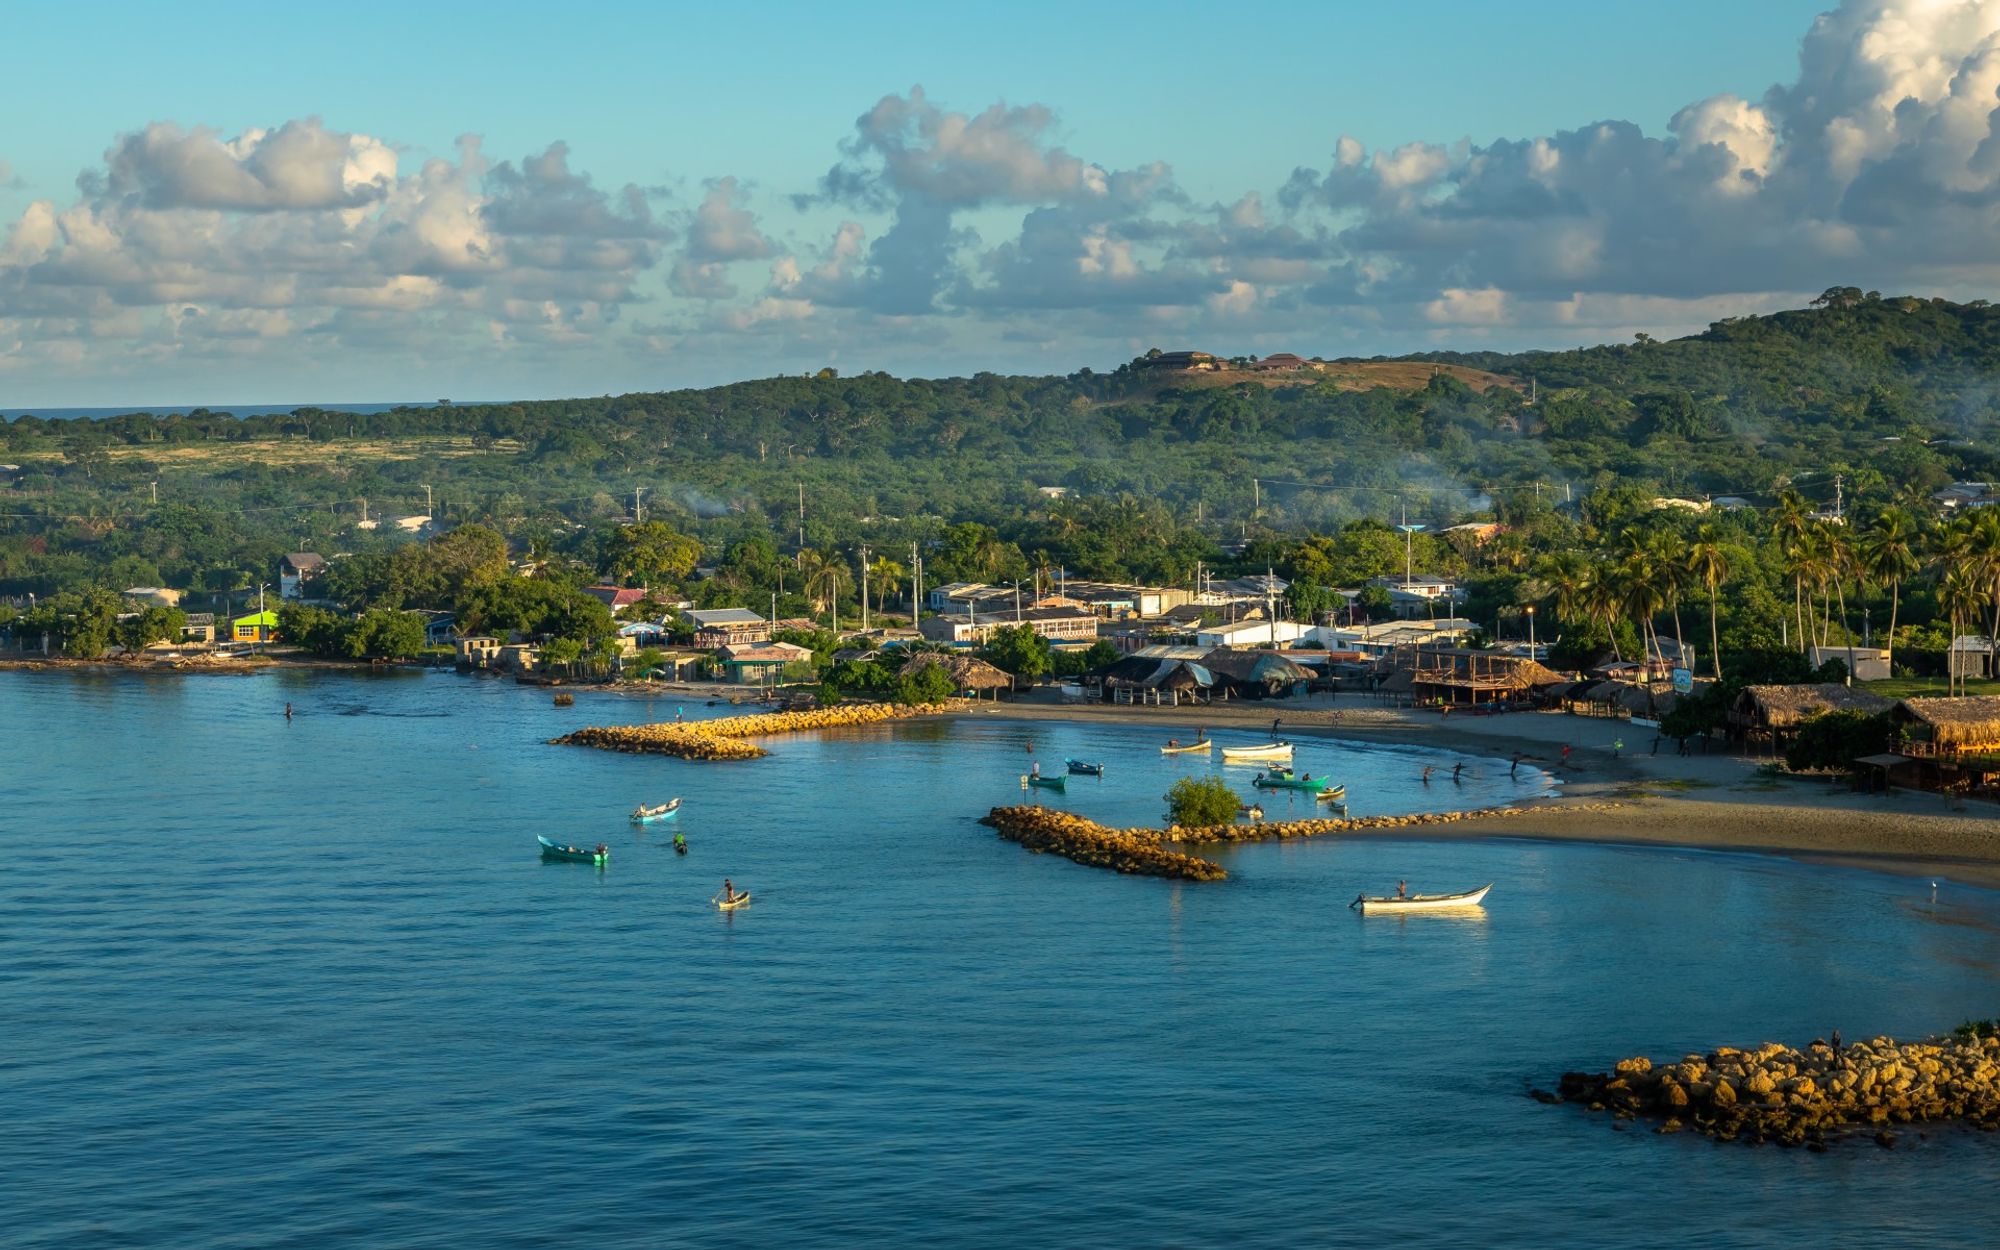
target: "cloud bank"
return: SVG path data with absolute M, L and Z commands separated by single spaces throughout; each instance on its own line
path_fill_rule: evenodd
M 473 135 L 452 156 L 412 164 L 394 139 L 342 132 L 310 117 L 230 136 L 159 120 L 117 137 L 68 198 L 34 201 L 0 238 L 0 379 L 111 371 L 141 377 L 165 361 L 239 360 L 281 351 L 312 358 L 509 359 L 572 372 L 546 389 L 592 389 L 582 366 L 683 382 L 691 358 L 752 374 L 824 359 L 934 361 L 935 371 L 976 369 L 1038 347 L 1058 369 L 1159 343 L 1340 353 L 1456 343 L 1561 343 L 1699 323 L 1791 302 L 1834 284 L 1988 295 L 2000 270 L 2000 0 L 1847 0 L 1803 34 L 1797 76 L 1752 100 L 1722 93 L 1688 103 L 1667 119 L 1586 121 L 1548 135 L 1483 142 L 1418 140 L 1372 151 L 1330 123 L 1323 150 L 1227 203 L 1197 203 L 1182 190 L 1167 158 L 1122 169 L 1081 156 L 1051 105 L 999 103 L 959 112 L 917 87 L 884 97 L 855 118 L 823 175 L 799 187 L 757 187 L 718 173 L 687 193 L 595 183 L 560 141 L 516 160 L 491 160 Z

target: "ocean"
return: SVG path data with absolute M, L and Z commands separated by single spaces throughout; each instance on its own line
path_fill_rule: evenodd
M 1114 824 L 1155 823 L 1167 784 L 1185 772 L 1221 771 L 1247 793 L 1247 772 L 1160 753 L 1154 729 L 965 718 L 775 739 L 765 760 L 719 766 L 546 745 L 571 727 L 725 712 L 698 702 L 584 696 L 558 709 L 544 690 L 438 672 L 170 677 L 69 671 L 0 676 L 0 1208 L 8 1247 L 1106 1245 L 1215 1247 L 1383 1242 L 1485 1246 L 1744 1247 L 1977 1244 L 2000 1234 L 2000 1141 L 1951 1129 L 1813 1154 L 1662 1135 L 1527 1097 L 1566 1069 L 1771 1040 L 1927 1034 L 1996 1011 L 2000 895 L 1754 855 L 1496 840 L 1321 840 L 1218 849 L 1232 879 L 1207 885 L 1118 876 L 1001 842 L 976 817 L 1014 801 L 1029 760 L 1104 759 L 1108 772 L 1044 800 Z M 1474 759 L 1459 786 L 1420 783 L 1421 766 L 1463 758 L 1418 747 L 1308 744 L 1298 766 L 1347 782 L 1355 814 L 1502 801 L 1545 790 L 1547 778 Z M 1360 918 L 1346 903 L 1401 880 L 1428 892 L 1494 883 L 1483 914 Z M 606 868 L 540 861 L 535 834 L 612 846 Z M 635 830 L 627 811 L 679 794 L 677 821 Z M 727 916 L 709 904 L 727 876 L 755 902 Z

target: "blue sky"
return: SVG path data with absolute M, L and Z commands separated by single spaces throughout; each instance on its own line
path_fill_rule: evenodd
M 1989 172 L 1978 154 L 2000 7 L 1994 0 L 1868 0 L 1631 6 L 1560 2 L 1532 4 L 706 5 L 349 4 L 330 9 L 102 4 L 14 13 L 0 127 L 0 406 L 577 394 L 701 384 L 832 364 L 909 373 L 1106 368 L 1150 345 L 1337 354 L 1558 345 L 1696 328 L 1715 317 L 1778 306 L 1842 281 L 1956 295 L 1990 292 Z

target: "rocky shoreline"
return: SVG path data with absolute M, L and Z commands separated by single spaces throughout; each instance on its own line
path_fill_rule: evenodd
M 575 745 L 634 753 L 662 754 L 684 759 L 709 761 L 757 759 L 769 753 L 763 748 L 741 739 L 827 729 L 855 727 L 936 714 L 952 710 L 946 705 L 863 704 L 809 711 L 763 713 L 694 722 L 584 728 L 551 740 L 554 745 Z
M 1556 1092 L 1530 1091 L 1539 1101 L 1579 1103 L 1623 1121 L 1658 1120 L 1657 1133 L 1695 1131 L 1720 1141 L 1764 1142 L 1821 1150 L 1840 1138 L 1871 1134 L 1878 1145 L 1893 1147 L 1898 1125 L 1955 1122 L 1986 1131 L 2000 1130 L 2000 1036 L 1961 1035 L 1902 1044 L 1884 1036 L 1839 1047 L 1819 1039 L 1800 1050 L 1772 1042 L 1748 1051 L 1728 1047 L 1658 1065 L 1642 1055 L 1618 1062 L 1611 1073 L 1564 1072 Z

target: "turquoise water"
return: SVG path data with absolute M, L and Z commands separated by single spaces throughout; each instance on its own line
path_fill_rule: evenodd
M 1655 1136 L 1524 1096 L 1568 1068 L 1747 1041 L 1930 1031 L 1999 1009 L 2000 898 L 1770 858 L 1502 841 L 1268 843 L 1220 851 L 1233 879 L 1204 886 L 1122 877 L 1023 852 L 973 820 L 1011 800 L 1028 759 L 1105 758 L 1111 772 L 1050 801 L 1111 822 L 1153 821 L 1171 777 L 1220 765 L 1159 758 L 1156 731 L 982 720 L 775 740 L 766 761 L 713 766 L 542 745 L 577 724 L 671 717 L 674 707 L 592 697 L 558 710 L 543 692 L 444 674 L 148 677 L 0 675 L 0 1182 L 0 1241 L 12 1247 L 237 1246 L 1299 1245 L 1386 1239 L 1493 1246 L 1801 1246 L 1972 1243 L 2000 1232 L 1996 1141 L 1956 1132 L 1816 1155 Z M 1459 790 L 1415 777 L 1447 754 L 1312 745 L 1298 766 L 1348 781 L 1356 812 L 1491 801 L 1547 782 L 1476 761 Z M 1345 901 L 1402 877 L 1423 890 L 1496 883 L 1484 917 L 1357 918 Z M 609 868 L 540 862 L 534 833 L 612 844 Z M 677 793 L 691 855 L 670 854 L 671 825 L 633 831 L 623 813 Z M 732 917 L 708 905 L 725 874 L 757 899 Z

